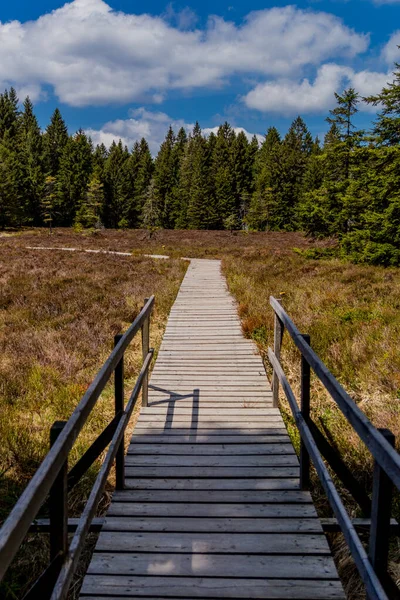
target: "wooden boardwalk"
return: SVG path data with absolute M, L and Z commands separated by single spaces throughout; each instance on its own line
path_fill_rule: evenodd
M 126 459 L 126 490 L 115 492 L 82 589 L 81 598 L 115 599 L 119 598 L 178 599 L 341 599 L 345 596 L 309 493 L 300 491 L 298 462 L 278 409 L 272 408 L 272 397 L 262 362 L 251 342 L 243 338 L 236 308 L 221 274 L 219 261 L 192 260 L 171 313 L 163 342 L 151 379 L 148 408 L 142 409 Z

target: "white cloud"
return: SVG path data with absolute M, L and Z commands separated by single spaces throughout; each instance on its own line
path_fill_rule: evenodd
M 341 20 L 332 14 L 298 9 L 294 6 L 278 7 L 250 13 L 239 26 L 214 15 L 203 29 L 185 29 L 194 25 L 194 15 L 188 10 L 179 13 L 174 26 L 166 16 L 158 17 L 145 14 L 130 14 L 114 11 L 102 0 L 75 0 L 33 21 L 22 23 L 15 21 L 0 24 L 0 86 L 13 84 L 17 87 L 34 87 L 37 97 L 46 86 L 50 86 L 61 101 L 74 106 L 142 101 L 160 102 L 168 90 L 175 89 L 181 90 L 224 85 L 232 75 L 297 76 L 305 66 L 316 65 L 336 57 L 351 57 L 367 49 L 368 36 L 357 33 L 345 26 Z
M 330 63 L 320 66 L 313 82 L 308 79 L 297 81 L 282 79 L 259 84 L 242 99 L 248 107 L 264 112 L 270 112 L 282 114 L 289 116 L 301 113 L 310 113 L 323 112 L 332 107 L 334 103 L 334 92 L 342 92 L 346 87 L 353 86 L 362 97 L 378 92 L 390 77 L 389 74 L 376 72 L 366 71 L 355 72 L 352 68 Z M 375 111 L 375 108 L 362 104 L 359 109 L 366 111 Z
M 378 5 L 399 4 L 400 4 L 400 0 L 373 0 L 374 3 Z
M 387 62 L 389 66 L 393 67 L 394 62 L 400 62 L 400 50 L 398 46 L 400 46 L 400 30 L 396 30 L 391 36 L 387 43 L 384 47 L 382 53 L 382 58 Z
M 130 118 L 117 120 L 108 122 L 99 130 L 87 129 L 86 132 L 92 139 L 95 144 L 102 143 L 109 147 L 113 141 L 117 142 L 120 138 L 124 144 L 131 148 L 135 141 L 139 141 L 144 136 L 148 142 L 153 155 L 157 154 L 160 145 L 164 139 L 170 124 L 176 133 L 183 126 L 188 133 L 193 129 L 194 123 L 188 123 L 181 119 L 174 119 L 162 112 L 150 111 L 142 107 L 129 112 Z M 243 131 L 249 140 L 255 135 L 250 133 L 245 129 L 240 127 L 234 127 L 235 132 Z M 212 131 L 216 134 L 218 127 L 203 129 L 203 134 L 208 135 Z M 256 134 L 259 141 L 263 141 L 263 136 Z

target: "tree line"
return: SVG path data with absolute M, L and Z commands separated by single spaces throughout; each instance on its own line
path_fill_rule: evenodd
M 95 146 L 82 129 L 70 136 L 59 109 L 55 110 L 45 131 L 41 131 L 29 97 L 21 105 L 13 88 L 0 95 L 0 227 L 19 227 L 23 225 L 128 228 L 146 227 L 151 233 L 158 228 L 193 229 L 299 230 L 316 237 L 337 237 L 340 241 L 340 251 L 356 261 L 400 266 L 400 66 L 396 64 L 393 80 L 377 95 L 362 99 L 352 87 L 335 96 L 337 102 L 327 117 L 330 127 L 323 142 L 313 138 L 301 116 L 295 119 L 283 138 L 275 127 L 269 128 L 261 145 L 255 136 L 249 141 L 243 132 L 236 133 L 228 123 L 221 125 L 217 132 L 204 136 L 198 123 L 188 135 L 183 127 L 177 132 L 169 129 L 156 157 L 152 157 L 148 143 L 144 138 L 130 150 L 120 141 L 107 149 L 103 144 Z M 379 107 L 371 131 L 357 130 L 354 120 L 361 101 Z

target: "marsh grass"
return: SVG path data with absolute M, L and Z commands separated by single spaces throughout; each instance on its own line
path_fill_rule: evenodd
M 173 260 L 158 262 L 147 258 L 58 252 L 41 253 L 27 250 L 9 238 L 1 241 L 0 250 L 0 437 L 1 441 L 0 464 L 0 517 L 5 518 L 41 462 L 49 447 L 49 430 L 54 421 L 68 419 L 96 373 L 112 349 L 114 335 L 125 330 L 137 315 L 146 297 L 156 292 L 156 303 L 151 326 L 151 344 L 158 349 L 169 311 L 177 292 L 186 268 L 186 262 Z M 46 536 L 36 534 L 28 536 L 0 591 L 1 598 L 19 598 L 44 565 L 48 556 Z M 74 464 L 113 417 L 113 391 L 109 384 L 100 398 L 70 454 L 70 465 Z M 69 516 L 78 516 L 93 484 L 99 465 L 98 460 L 69 495 Z M 125 371 L 128 392 L 140 370 L 141 352 L 139 334 L 126 354 Z M 103 496 L 101 510 L 106 508 L 110 491 Z M 109 490 L 113 487 L 111 476 Z

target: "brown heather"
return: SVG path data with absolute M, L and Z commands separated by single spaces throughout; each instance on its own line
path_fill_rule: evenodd
M 145 252 L 174 256 L 221 258 L 230 290 L 236 297 L 245 335 L 255 340 L 264 356 L 273 339 L 273 314 L 269 304 L 269 295 L 282 296 L 284 307 L 302 332 L 310 334 L 312 346 L 376 427 L 388 427 L 400 438 L 400 354 L 398 348 L 400 328 L 400 271 L 352 264 L 337 260 L 309 260 L 293 251 L 328 244 L 316 244 L 296 233 L 231 233 L 219 231 L 159 231 L 150 239 L 145 231 L 109 231 L 82 233 L 59 229 L 50 237 L 44 230 L 26 231 L 12 238 L 6 238 L 1 249 L 1 337 L 3 348 L 0 366 L 0 397 L 2 449 L 5 457 L 2 494 L 8 509 L 33 472 L 46 447 L 49 425 L 57 418 L 67 418 L 93 375 L 107 354 L 112 336 L 133 318 L 144 296 L 155 291 L 157 302 L 157 344 L 185 267 L 177 261 L 154 261 L 138 257 Z M 312 384 L 312 403 L 313 417 L 362 483 L 371 490 L 372 459 L 333 402 L 314 378 Z M 341 535 L 329 536 L 350 600 L 364 598 L 354 566 Z M 113 257 L 108 255 L 23 250 L 28 245 L 102 249 L 133 252 L 136 258 Z M 285 335 L 283 350 L 283 363 L 291 384 L 298 395 L 300 367 L 298 352 Z M 313 495 L 320 515 L 331 515 L 318 481 L 314 479 Z M 298 449 L 299 441 L 286 401 L 281 395 L 281 407 L 294 444 Z M 391 572 L 400 581 L 400 548 L 395 538 L 391 553 Z M 110 413 L 110 399 L 106 397 L 93 428 L 99 432 Z M 343 489 L 344 498 L 352 516 L 359 516 L 357 508 Z M 76 501 L 79 506 L 90 482 L 83 482 Z M 131 360 L 130 376 L 134 375 L 138 362 L 136 349 Z M 395 500 L 394 516 L 400 517 L 398 495 Z M 77 449 L 76 457 L 89 443 L 86 438 Z

